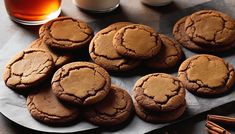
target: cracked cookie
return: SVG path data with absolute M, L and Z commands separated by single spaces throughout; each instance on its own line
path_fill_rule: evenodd
M 182 18 L 178 21 L 177 22 L 174 26 L 173 31 L 174 38 L 184 47 L 190 50 L 198 52 L 219 52 L 228 50 L 233 47 L 234 47 L 235 43 L 233 43 L 233 44 L 221 47 L 213 47 L 201 46 L 191 40 L 187 34 L 185 32 L 185 28 L 184 30 L 185 24 L 185 20 L 186 20 L 188 16 L 187 16 L 183 18 Z
M 111 79 L 108 73 L 101 67 L 95 64 L 87 62 L 75 62 L 64 65 L 59 69 L 58 69 L 54 75 L 51 82 L 52 86 L 52 89 L 56 96 L 60 99 L 67 102 L 80 105 L 90 105 L 98 102 L 105 98 L 109 91 L 111 84 Z
M 29 111 L 32 116 L 32 117 L 41 122 L 51 125 L 65 125 L 65 123 L 69 123 L 74 120 L 80 115 L 80 111 L 76 108 L 71 106 L 62 104 L 56 97 L 53 93 L 50 87 L 48 86 L 49 87 L 44 87 L 31 94 L 27 97 L 27 106 Z
M 41 49 L 46 51 L 51 54 L 52 57 L 55 64 L 55 67 L 59 67 L 69 62 L 72 58 L 71 56 L 67 54 L 63 54 L 60 52 L 56 52 L 52 50 L 46 45 L 45 44 L 42 40 L 43 39 L 38 39 L 34 41 L 29 45 L 29 48 L 36 49 Z
M 53 69 L 54 65 L 53 59 L 49 53 L 43 50 L 37 49 L 27 49 L 22 52 L 16 55 L 7 65 L 3 74 L 3 78 L 7 86 L 13 89 L 19 90 L 23 90 L 37 85 L 45 79 L 46 79 Z
M 162 34 L 160 34 L 160 38 L 162 42 L 162 46 L 159 53 L 155 56 L 149 60 L 147 62 L 147 66 L 153 68 L 160 69 L 171 68 L 175 66 L 179 63 L 183 56 L 183 52 L 179 44 L 179 43 L 167 36 Z
M 125 90 L 118 87 L 119 86 L 112 85 L 109 93 L 105 99 L 99 103 L 89 108 L 85 111 L 85 116 L 88 121 L 94 124 L 103 126 L 107 126 L 116 125 L 124 122 L 129 119 L 133 109 L 133 105 L 132 100 L 129 94 Z
M 77 49 L 86 46 L 88 46 L 93 36 L 93 31 L 86 23 L 79 20 L 68 17 L 60 17 L 56 19 L 50 21 L 45 24 L 40 28 L 39 33 L 40 38 L 43 38 L 44 43 L 49 46 L 54 48 L 71 50 L 73 49 Z
M 170 111 L 178 108 L 184 103 L 185 99 L 185 90 L 180 80 L 170 75 L 162 73 L 154 73 L 145 76 L 141 78 L 135 83 L 133 93 L 134 98 L 139 105 L 145 109 L 151 110 L 154 111 Z
M 125 22 L 117 22 L 119 23 L 115 23 L 102 30 L 98 32 L 92 40 L 90 44 L 89 49 L 90 56 L 95 63 L 103 67 L 108 70 L 113 71 L 124 71 L 132 69 L 138 65 L 139 63 L 139 61 L 125 57 L 117 53 L 117 52 L 113 46 L 113 38 L 116 32 L 123 27 L 129 25 L 133 23 Z
M 114 47 L 119 54 L 132 58 L 144 59 L 153 57 L 154 56 L 160 51 L 161 45 L 161 41 L 159 36 L 151 27 L 139 24 L 134 24 L 122 28 L 114 35 L 113 42 Z
M 214 46 L 222 46 L 229 45 L 234 41 L 235 41 L 234 37 L 235 35 L 235 24 L 232 18 L 225 14 L 221 12 L 213 10 L 203 10 L 194 13 L 188 17 L 185 21 L 185 31 L 191 40 L 203 46 L 205 45 Z
M 212 95 L 221 94 L 227 91 L 231 88 L 234 83 L 235 79 L 233 66 L 230 64 L 224 61 L 223 59 L 216 56 L 210 55 L 203 54 L 199 55 L 196 55 L 189 58 L 182 63 L 179 69 L 178 74 L 179 79 L 181 80 L 184 85 L 186 89 L 195 94 L 201 95 L 205 95 L 209 96 Z
M 182 105 L 176 109 L 172 110 L 173 111 L 158 112 L 152 111 L 145 109 L 140 105 L 136 102 L 134 100 L 134 105 L 136 114 L 142 119 L 145 121 L 153 123 L 159 123 L 170 122 L 175 120 L 182 116 L 186 109 L 186 103 L 185 99 L 183 104 L 184 105 Z

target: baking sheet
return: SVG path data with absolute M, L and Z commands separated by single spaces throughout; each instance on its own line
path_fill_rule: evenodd
M 5 116 L 11 120 L 25 127 L 40 131 L 49 132 L 56 132 L 60 133 L 69 132 L 76 132 L 93 129 L 98 127 L 86 122 L 79 122 L 71 126 L 61 127 L 53 127 L 42 124 L 32 118 L 26 107 L 26 101 L 24 96 L 17 94 L 5 86 L 5 85 L 1 77 L 0 84 L 0 112 Z M 162 128 L 162 127 L 176 123 L 194 116 L 208 110 L 226 103 L 231 102 L 235 100 L 235 92 L 234 90 L 229 93 L 223 96 L 216 98 L 202 98 L 195 96 L 188 92 L 187 91 L 186 98 L 188 108 L 183 116 L 177 122 L 160 124 L 154 124 L 145 122 L 141 120 L 136 116 L 135 116 L 126 124 L 114 128 L 116 133 L 137 133 L 135 134 L 143 133 Z M 203 9 L 216 9 L 224 12 L 230 15 L 235 19 L 235 5 L 226 5 L 223 0 L 215 0 L 210 2 L 209 2 L 186 9 L 176 11 L 172 13 L 161 16 L 160 21 L 160 26 L 158 27 L 155 22 L 150 20 L 145 20 L 147 21 L 143 24 L 150 25 L 161 33 L 167 34 L 171 36 L 172 27 L 178 19 L 191 13 Z M 27 45 L 29 43 L 36 38 L 29 33 L 26 29 L 18 28 L 14 33 L 9 41 L 4 46 L 0 51 L 0 74 L 2 74 L 5 64 L 9 61 L 10 57 L 14 55 L 24 49 Z M 128 90 L 129 93 L 131 93 L 132 88 L 137 79 L 146 74 L 150 72 L 158 72 L 155 70 L 146 70 L 146 68 L 141 68 L 125 73 L 120 73 L 112 74 L 112 82 Z M 120 12 L 109 18 L 90 23 L 92 27 L 96 32 L 114 22 L 121 21 L 131 21 L 131 19 L 125 18 L 123 14 Z M 235 51 L 233 50 L 225 54 L 221 53 L 220 52 L 219 56 L 225 58 L 229 62 L 235 65 Z M 185 49 L 184 50 L 186 57 L 196 54 L 192 52 Z M 169 72 L 174 75 L 178 74 L 176 69 Z

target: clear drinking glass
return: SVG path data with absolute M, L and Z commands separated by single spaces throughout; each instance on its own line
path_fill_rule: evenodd
M 27 25 L 38 25 L 42 24 L 59 16 L 59 15 L 61 11 L 61 0 L 4 0 L 6 9 L 11 19 L 19 23 Z
M 119 6 L 120 0 L 73 0 L 74 3 L 80 8 L 87 11 L 97 13 L 101 13 L 110 12 L 114 10 Z

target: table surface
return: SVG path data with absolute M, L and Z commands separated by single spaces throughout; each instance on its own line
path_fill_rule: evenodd
M 163 7 L 149 7 L 140 3 L 139 0 L 121 0 L 121 4 L 118 10 L 110 13 L 104 14 L 92 14 L 86 13 L 78 9 L 72 2 L 72 0 L 62 0 L 62 15 L 68 15 L 75 18 L 78 18 L 87 22 L 90 22 L 96 20 L 100 20 L 106 18 L 107 16 L 111 16 L 117 12 L 122 12 L 126 17 L 134 22 L 143 23 L 150 19 L 157 23 L 154 25 L 159 25 L 159 21 L 160 15 L 165 15 L 163 14 L 174 12 L 174 11 L 190 7 L 204 2 L 211 1 L 209 0 L 174 0 L 174 2 L 167 6 Z M 0 25 L 1 23 L 0 30 L 1 31 L 0 42 L 1 42 L 0 49 L 4 46 L 11 37 L 11 33 L 16 29 L 22 28 L 23 29 L 29 29 L 28 31 L 32 33 L 32 36 L 35 36 L 36 39 L 38 35 L 37 33 L 38 27 L 31 27 L 19 25 L 13 22 L 9 19 L 4 6 L 4 1 L 0 0 Z M 204 128 L 204 121 L 205 117 L 203 115 L 202 117 L 185 122 L 179 125 L 164 129 L 172 133 L 187 134 L 191 133 L 195 134 L 196 133 L 205 133 Z M 40 133 L 25 128 L 18 125 L 12 122 L 7 119 L 0 113 L 0 134 L 5 134 L 28 133 Z M 229 5 L 231 4 L 235 4 L 235 0 L 225 0 L 225 3 Z M 186 130 L 185 125 L 189 126 Z M 105 130 L 99 130 L 100 133 Z M 231 104 L 229 107 L 231 112 Z

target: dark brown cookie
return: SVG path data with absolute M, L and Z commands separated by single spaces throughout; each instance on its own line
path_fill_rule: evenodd
M 211 95 L 220 94 L 225 92 L 229 90 L 234 83 L 235 79 L 233 66 L 230 64 L 226 62 L 221 58 L 211 55 L 207 55 L 204 54 L 200 55 L 196 55 L 189 58 L 182 63 L 179 69 L 178 76 L 186 88 L 186 89 L 195 94 L 204 95 Z
M 134 100 L 134 105 L 136 114 L 142 119 L 145 121 L 153 123 L 161 123 L 174 121 L 180 117 L 181 116 L 182 116 L 186 109 L 186 103 L 184 100 L 184 104 L 179 107 L 176 109 L 171 111 L 159 112 L 150 111 L 145 109 L 140 105 L 136 102 Z
M 232 43 L 231 45 L 220 47 L 211 47 L 203 46 L 203 47 L 192 41 L 191 40 L 187 34 L 185 32 L 185 21 L 187 17 L 185 17 L 183 18 L 178 21 L 177 22 L 174 26 L 173 31 L 174 38 L 184 47 L 190 50 L 198 52 L 219 52 L 228 50 L 234 47 L 235 45 L 235 43 Z
M 52 87 L 53 91 L 59 99 L 60 99 L 67 102 L 76 104 L 81 105 L 90 105 L 98 102 L 105 98 L 109 91 L 111 84 L 111 80 L 109 75 L 104 69 L 97 65 L 92 63 L 86 62 L 74 62 L 65 65 L 61 67 L 61 68 L 57 70 L 52 79 Z
M 107 126 L 116 125 L 124 122 L 129 118 L 131 114 L 133 109 L 133 105 L 132 100 L 129 94 L 124 90 L 114 85 L 112 85 L 109 93 L 105 99 L 99 103 L 89 108 L 85 111 L 85 116 L 88 121 L 92 123 L 98 125 Z
M 139 61 L 132 59 L 124 57 L 117 53 L 117 52 L 113 46 L 113 38 L 116 32 L 121 28 L 128 25 L 132 24 L 133 23 L 125 22 L 117 22 L 119 23 L 115 23 L 102 30 L 98 32 L 92 40 L 90 44 L 89 49 L 90 56 L 95 63 L 103 67 L 108 70 L 113 71 L 124 71 L 132 69 L 138 65 L 139 63 Z
M 162 46 L 160 52 L 155 56 L 149 60 L 147 62 L 147 66 L 152 68 L 161 69 L 171 68 L 176 66 L 179 63 L 183 56 L 184 55 L 179 43 L 165 35 L 161 34 L 160 33 L 160 37 L 162 42 Z
M 51 54 L 52 57 L 55 64 L 55 67 L 60 67 L 65 64 L 69 62 L 72 58 L 71 55 L 65 54 L 60 53 L 62 52 L 56 52 L 52 50 L 46 45 L 45 44 L 42 40 L 43 39 L 38 39 L 34 41 L 29 45 L 29 48 L 36 49 L 41 49 L 46 51 Z
M 35 86 L 45 79 L 46 79 L 53 69 L 54 65 L 53 59 L 49 53 L 43 50 L 35 49 L 27 49 L 22 52 L 16 55 L 7 65 L 5 70 L 3 74 L 3 78 L 7 86 L 14 89 L 20 90 Z
M 89 43 L 93 36 L 93 30 L 84 22 L 80 20 L 75 19 L 68 17 L 60 17 L 50 21 L 45 24 L 40 28 L 39 33 L 40 38 L 43 38 L 43 40 L 45 44 L 50 46 L 51 47 L 61 49 L 69 49 L 67 50 L 77 49 L 89 45 Z
M 187 18 L 185 22 L 185 29 L 186 33 L 192 41 L 197 43 L 199 45 L 208 45 L 212 47 L 215 45 L 216 46 L 220 46 L 231 45 L 235 40 L 234 38 L 235 34 L 235 24 L 232 18 L 225 14 L 221 12 L 213 10 L 203 10 L 194 13 L 188 17 Z
M 154 56 L 160 51 L 161 45 L 161 41 L 159 36 L 151 27 L 139 24 L 134 24 L 122 28 L 114 35 L 113 42 L 114 47 L 117 51 L 120 54 L 128 57 L 142 59 L 150 58 Z
M 66 105 L 62 104 L 56 97 L 53 93 L 50 87 L 45 87 L 34 93 L 29 95 L 27 98 L 27 106 L 29 111 L 34 118 L 44 123 L 51 125 L 64 125 L 76 119 L 80 114 L 80 112 L 77 107 L 73 107 Z
M 181 84 L 180 80 L 170 75 L 162 73 L 154 73 L 145 76 L 141 78 L 135 83 L 133 93 L 135 99 L 139 105 L 144 108 L 153 111 L 171 111 L 176 109 L 183 105 L 183 104 L 185 100 L 185 90 L 182 83 Z

